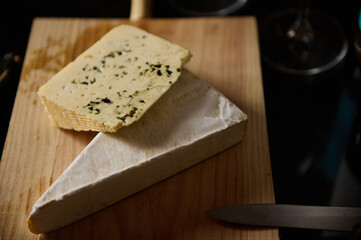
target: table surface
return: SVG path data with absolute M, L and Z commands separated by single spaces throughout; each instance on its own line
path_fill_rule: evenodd
M 26 220 L 32 206 L 41 195 L 69 165 L 97 133 L 91 132 L 78 132 L 58 129 L 49 121 L 36 91 L 58 71 L 89 47 L 111 28 L 123 23 L 132 24 L 190 49 L 194 57 L 185 67 L 216 88 L 229 98 L 247 114 L 249 119 L 247 137 L 241 143 L 180 173 L 92 215 L 56 231 L 42 235 L 44 239 L 68 238 L 95 239 L 135 239 L 278 239 L 278 229 L 246 227 L 222 223 L 209 218 L 204 214 L 207 210 L 227 205 L 255 203 L 275 203 L 270 160 L 258 41 L 257 24 L 255 17 L 233 17 L 226 18 L 150 19 L 134 22 L 122 19 L 88 19 L 38 18 L 34 20 L 29 40 L 12 115 L 0 165 L 0 231 L 2 239 L 33 239 L 38 237 L 27 230 Z

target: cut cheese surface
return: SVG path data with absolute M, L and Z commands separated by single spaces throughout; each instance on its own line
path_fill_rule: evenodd
M 127 25 L 121 25 L 111 30 L 92 46 L 70 63 L 39 89 L 38 94 L 42 100 L 50 119 L 59 127 L 67 129 L 100 131 L 105 132 L 114 132 L 123 126 L 127 126 L 138 120 L 179 78 L 182 66 L 189 61 L 191 56 L 189 51 L 175 44 L 135 27 Z
M 215 154 L 220 152 L 242 140 L 245 134 L 247 125 L 247 116 L 236 106 L 220 93 L 185 69 L 180 79 L 139 121 L 126 128 L 122 128 L 116 133 L 99 133 L 67 169 L 40 198 L 35 204 L 29 217 L 28 224 L 31 231 L 35 233 L 46 232 L 60 228 L 118 201 L 150 186 Z

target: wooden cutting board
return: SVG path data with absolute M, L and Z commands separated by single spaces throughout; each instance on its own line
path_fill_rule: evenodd
M 249 115 L 249 120 L 247 136 L 243 142 L 201 163 L 77 222 L 56 231 L 42 235 L 40 239 L 255 239 L 278 239 L 278 231 L 274 229 L 244 227 L 219 222 L 206 216 L 206 211 L 220 206 L 253 203 L 274 203 L 274 199 L 261 72 L 256 19 L 252 17 L 227 18 L 149 19 L 130 23 L 190 49 L 194 56 L 186 66 L 192 72 L 218 89 Z M 34 239 L 40 237 L 29 232 L 26 223 L 27 216 L 31 210 L 32 206 L 41 195 L 71 163 L 96 134 L 92 132 L 80 132 L 58 129 L 50 122 L 37 94 L 37 90 L 58 71 L 84 51 L 113 27 L 130 21 L 118 19 L 55 19 L 39 18 L 34 20 L 6 141 L 0 165 L 0 239 Z

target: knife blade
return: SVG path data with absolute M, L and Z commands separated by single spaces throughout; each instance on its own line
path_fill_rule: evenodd
M 276 227 L 282 227 L 301 228 L 325 230 L 344 231 L 353 231 L 355 226 L 361 224 L 361 208 L 343 207 L 316 206 L 300 205 L 275 204 L 248 204 L 246 205 L 230 206 L 214 209 L 205 213 L 209 216 L 223 221 L 245 225 Z

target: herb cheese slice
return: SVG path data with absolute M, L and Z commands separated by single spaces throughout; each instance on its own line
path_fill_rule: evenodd
M 38 90 L 38 94 L 42 100 L 50 119 L 59 127 L 67 129 L 100 131 L 105 132 L 116 132 L 121 126 L 127 126 L 140 119 L 145 112 L 176 82 L 180 75 L 182 66 L 189 61 L 191 55 L 189 51 L 164 39 L 132 26 L 126 25 L 121 25 L 111 30 L 97 42 L 59 72 Z

